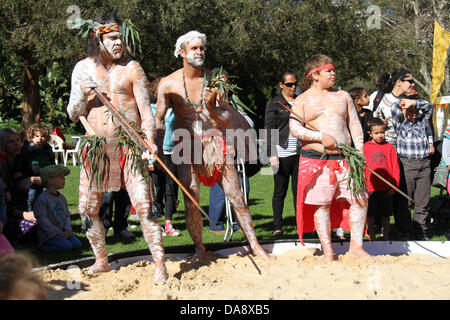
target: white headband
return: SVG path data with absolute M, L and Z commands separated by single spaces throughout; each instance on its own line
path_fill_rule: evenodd
M 206 43 L 206 35 L 197 31 L 194 30 L 187 33 L 186 34 L 179 37 L 176 42 L 174 54 L 176 58 L 177 57 L 179 56 L 179 50 L 185 45 L 190 43 L 198 39 L 205 47 Z

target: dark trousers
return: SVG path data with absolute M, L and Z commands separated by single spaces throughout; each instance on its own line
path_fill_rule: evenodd
M 408 200 L 403 196 L 397 192 L 392 196 L 392 210 L 394 218 L 396 230 L 405 235 L 411 233 L 411 216 L 409 208 Z M 407 186 L 403 164 L 399 159 L 400 174 L 400 178 L 399 189 L 407 195 Z
M 431 186 L 431 176 L 430 159 L 417 160 L 413 159 L 401 158 L 400 160 L 403 164 L 407 189 L 407 193 L 414 201 L 414 213 L 413 226 L 416 233 L 422 233 L 426 231 L 426 219 L 428 215 L 428 209 L 427 209 L 430 198 Z
M 111 227 L 113 227 L 114 233 L 117 234 L 127 228 L 128 224 L 127 220 L 130 210 L 131 202 L 128 193 L 125 189 L 121 188 L 118 192 L 105 192 L 103 193 L 99 211 L 99 216 L 102 221 L 106 231 Z M 114 205 L 114 221 L 113 218 L 113 203 Z
M 278 170 L 274 176 L 274 191 L 272 199 L 274 230 L 282 230 L 282 215 L 284 208 L 284 202 L 287 192 L 289 184 L 289 180 L 291 176 L 291 186 L 293 197 L 293 201 L 294 211 L 296 211 L 296 200 L 298 177 L 298 173 L 299 155 L 295 155 L 283 158 L 279 158 L 279 166 Z
M 164 169 L 155 168 L 155 169 L 152 173 L 152 181 L 154 189 L 153 197 L 158 206 L 164 207 L 165 220 L 172 220 L 173 213 L 177 212 L 176 211 L 176 205 L 178 193 L 178 186 L 169 174 L 164 171 Z M 164 155 L 164 162 L 170 171 L 175 174 L 175 166 L 172 161 L 171 155 Z

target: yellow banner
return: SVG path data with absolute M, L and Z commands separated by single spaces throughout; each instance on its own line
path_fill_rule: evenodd
M 434 104 L 439 104 L 440 100 L 439 94 L 441 86 L 445 78 L 445 66 L 447 58 L 447 51 L 450 44 L 450 33 L 444 29 L 435 21 L 434 26 L 434 33 L 433 56 L 432 79 L 432 89 L 430 95 L 430 102 Z

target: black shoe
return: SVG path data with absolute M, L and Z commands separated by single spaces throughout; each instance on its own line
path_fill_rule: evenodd
M 421 233 L 415 235 L 415 240 L 418 241 L 429 241 L 429 239 L 425 233 L 423 233 L 425 232 Z
M 400 233 L 399 236 L 400 241 L 409 241 L 410 239 L 409 233 Z

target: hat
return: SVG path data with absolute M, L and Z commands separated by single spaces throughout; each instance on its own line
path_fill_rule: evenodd
M 70 170 L 66 167 L 58 165 L 51 165 L 44 167 L 41 171 L 41 180 L 43 185 L 47 185 L 48 179 L 51 178 L 55 177 L 62 174 L 66 176 L 70 174 Z

